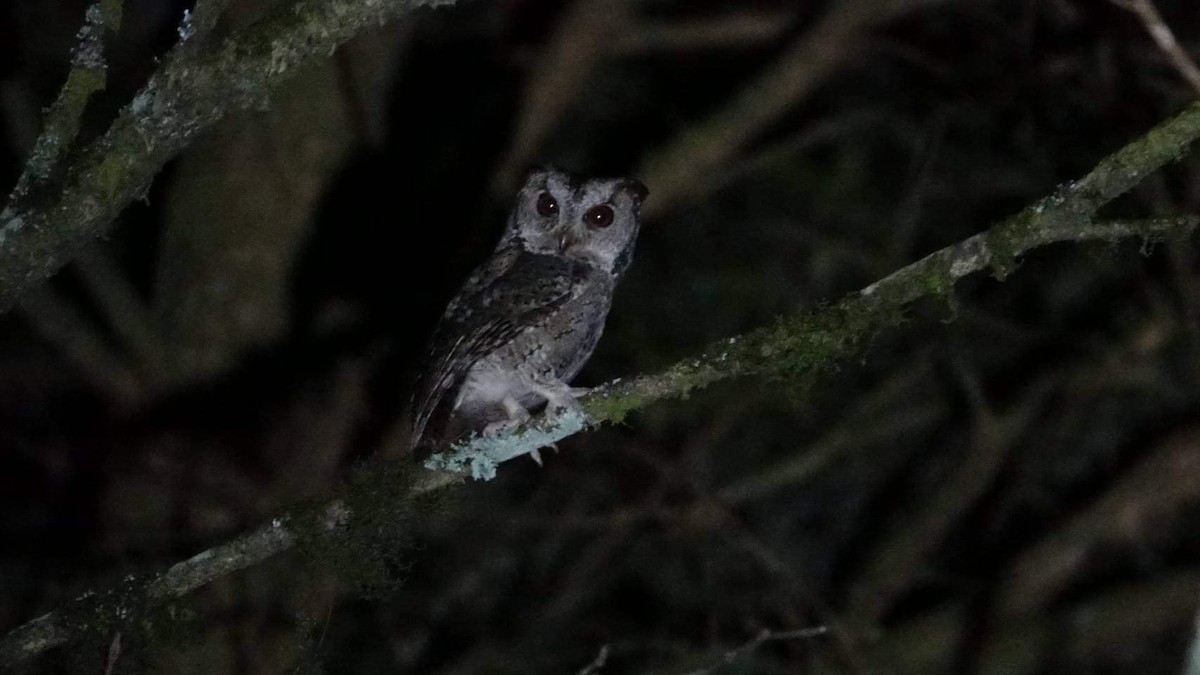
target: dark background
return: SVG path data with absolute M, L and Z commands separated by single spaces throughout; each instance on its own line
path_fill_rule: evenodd
M 264 110 L 233 115 L 172 163 L 107 236 L 0 321 L 0 629 L 14 627 L 90 588 L 169 565 L 257 526 L 294 504 L 333 495 L 358 460 L 390 452 L 407 378 L 438 315 L 465 275 L 490 251 L 523 168 L 543 161 L 585 174 L 636 175 L 652 191 L 636 255 L 582 385 L 656 371 L 717 341 L 855 290 L 929 252 L 980 231 L 1087 169 L 1197 97 L 1131 12 L 1103 0 L 772 2 L 467 0 L 368 34 L 283 88 Z M 625 423 L 569 439 L 539 467 L 524 459 L 503 467 L 497 481 L 462 485 L 402 518 L 395 536 L 371 550 L 389 573 L 369 577 L 295 553 L 215 583 L 126 635 L 115 672 L 269 672 L 578 673 L 607 645 L 606 673 L 679 673 L 710 666 L 760 632 L 828 626 L 827 635 L 762 644 L 718 672 L 1182 673 L 1200 597 L 1200 275 L 1194 238 L 1160 243 L 1055 245 L 1033 253 L 1003 282 L 982 274 L 961 284 L 953 300 L 917 303 L 902 326 L 875 335 L 861 358 L 800 381 L 734 381 L 635 413 Z M 12 186 L 64 75 L 85 2 L 16 0 L 0 4 L 0 185 Z M 127 0 L 123 28 L 109 39 L 110 86 L 87 110 L 83 140 L 100 133 L 172 44 L 186 3 Z M 1200 213 L 1199 162 L 1187 156 L 1105 210 L 1112 217 Z M 26 672 L 103 672 L 111 634 L 36 660 Z M 1158 6 L 1184 48 L 1200 48 L 1200 5 L 1164 0 Z M 792 78 L 747 95 L 749 85 L 790 58 L 799 44 L 813 56 Z M 256 20 L 273 2 L 236 3 L 213 39 Z M 688 149 L 740 128 L 730 150 L 707 160 Z

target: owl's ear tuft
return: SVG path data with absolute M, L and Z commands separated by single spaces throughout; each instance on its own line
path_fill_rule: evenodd
M 642 183 L 635 179 L 623 179 L 621 187 L 629 192 L 634 198 L 639 205 L 645 200 L 649 193 L 648 188 Z

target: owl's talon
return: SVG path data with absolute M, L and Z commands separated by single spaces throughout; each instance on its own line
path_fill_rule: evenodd
M 510 424 L 510 423 L 506 421 L 496 422 L 487 424 L 480 433 L 480 436 L 484 438 L 489 438 L 501 435 Z
M 565 385 L 561 385 L 557 387 L 539 392 L 547 399 L 546 411 L 549 416 L 555 417 L 567 414 L 577 414 L 586 418 L 586 414 L 581 404 L 577 399 L 575 394 L 576 388 L 572 388 Z
M 504 435 L 517 429 L 525 420 L 499 420 L 486 425 L 480 433 L 481 437 L 494 437 Z
M 528 453 L 531 459 L 537 464 L 539 468 L 544 468 L 544 464 L 538 448 Z

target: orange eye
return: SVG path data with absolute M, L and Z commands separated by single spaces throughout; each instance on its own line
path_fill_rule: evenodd
M 612 224 L 614 217 L 613 209 L 607 205 L 597 205 L 588 210 L 584 216 L 584 220 L 588 225 L 600 228 L 605 228 Z
M 536 205 L 536 209 L 539 214 L 544 217 L 548 217 L 557 213 L 559 211 L 557 201 L 547 192 L 542 192 L 539 196 Z

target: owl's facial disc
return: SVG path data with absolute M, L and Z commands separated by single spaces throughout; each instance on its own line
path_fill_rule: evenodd
M 519 237 L 525 250 L 536 253 L 570 257 L 618 276 L 628 264 L 639 227 L 640 206 L 647 192 L 639 182 L 629 179 L 583 179 L 568 173 L 551 169 L 540 169 L 530 173 L 518 195 L 517 203 L 510 217 L 508 236 Z

